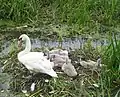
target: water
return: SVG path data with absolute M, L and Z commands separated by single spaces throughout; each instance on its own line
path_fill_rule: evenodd
M 68 38 L 64 39 L 62 43 L 61 41 L 62 48 L 65 49 L 69 50 L 70 49 L 79 49 L 79 48 L 83 49 L 84 44 L 87 43 L 88 38 L 77 37 L 77 38 L 72 39 Z M 32 48 L 32 49 L 44 47 L 56 48 L 57 47 L 60 45 L 60 42 L 56 40 L 54 41 L 50 41 L 52 40 L 48 41 L 41 40 L 38 38 L 31 38 Z M 11 40 L 7 41 L 9 40 L 4 40 L 1 46 L 1 50 L 0 55 L 1 56 L 7 55 L 10 51 L 10 47 L 13 41 L 14 40 Z M 91 45 L 95 48 L 98 46 L 107 45 L 108 43 L 107 39 L 103 39 L 99 40 L 92 40 Z M 16 40 L 16 44 L 14 45 L 17 45 L 17 38 Z

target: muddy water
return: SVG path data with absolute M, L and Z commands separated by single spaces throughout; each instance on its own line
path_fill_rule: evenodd
M 62 41 L 63 42 L 56 41 L 58 40 L 50 41 L 52 40 L 48 41 L 41 40 L 38 38 L 31 38 L 32 48 L 32 49 L 44 47 L 51 48 L 55 48 L 61 46 L 62 46 L 63 49 L 68 49 L 66 50 L 73 49 L 79 49 L 79 48 L 83 49 L 84 44 L 87 43 L 87 42 L 89 38 L 76 37 L 78 38 L 70 39 L 72 38 L 67 38 Z M 16 40 L 16 44 L 14 45 L 17 45 L 17 39 L 15 38 L 13 39 L 8 41 L 9 40 L 3 40 L 1 47 L 0 57 L 1 56 L 7 55 L 10 51 L 10 47 L 14 39 L 16 39 L 15 42 Z M 107 45 L 108 43 L 107 39 L 95 40 L 93 39 L 91 43 L 92 45 L 92 46 L 96 48 L 98 46 Z

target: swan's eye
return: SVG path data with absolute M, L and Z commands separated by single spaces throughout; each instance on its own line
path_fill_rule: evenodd
M 21 38 L 17 39 L 20 41 L 23 39 Z
M 53 59 L 54 58 L 57 56 L 53 55 Z

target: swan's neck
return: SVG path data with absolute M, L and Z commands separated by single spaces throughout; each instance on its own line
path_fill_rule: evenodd
M 18 56 L 19 57 L 23 55 L 28 53 L 29 51 L 30 53 L 31 47 L 31 43 L 29 38 L 27 36 L 25 43 L 26 46 L 24 50 L 19 53 Z
M 26 52 L 30 52 L 31 48 L 31 43 L 29 38 L 27 38 L 26 41 L 25 45 L 26 45 L 25 49 L 22 51 Z

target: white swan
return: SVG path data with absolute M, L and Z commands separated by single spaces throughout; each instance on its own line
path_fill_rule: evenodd
M 30 70 L 30 72 L 39 72 L 47 74 L 53 77 L 57 77 L 57 76 L 56 72 L 52 69 L 52 66 L 50 60 L 47 60 L 45 56 L 44 57 L 44 53 L 40 52 L 30 52 L 31 48 L 31 43 L 29 38 L 26 34 L 22 34 L 19 38 L 18 45 L 19 43 L 19 47 L 21 45 L 22 41 L 25 41 L 25 44 L 26 46 L 24 50 L 18 53 L 18 59 L 21 63 L 25 65 L 28 70 Z

